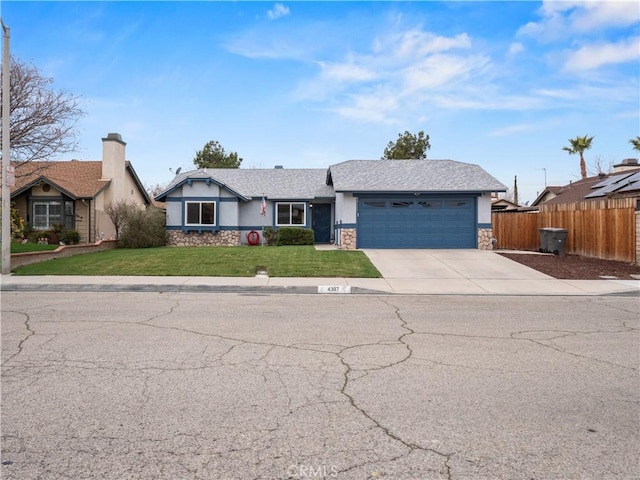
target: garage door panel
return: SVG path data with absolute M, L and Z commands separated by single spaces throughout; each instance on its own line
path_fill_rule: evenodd
M 358 208 L 358 247 L 363 248 L 476 248 L 476 222 L 475 218 L 476 200 L 472 197 L 463 197 L 417 198 L 413 197 L 391 198 L 359 199 Z

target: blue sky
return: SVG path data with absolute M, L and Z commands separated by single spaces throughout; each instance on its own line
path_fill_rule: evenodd
M 351 159 L 379 159 L 388 141 L 397 139 L 399 132 L 424 130 L 430 137 L 429 159 L 449 159 L 478 164 L 510 188 L 517 174 L 521 202 L 532 201 L 544 187 L 545 171 L 548 185 L 559 185 L 580 179 L 579 159 L 561 150 L 577 135 L 595 135 L 593 146 L 584 156 L 593 171 L 598 160 L 604 167 L 636 155 L 628 141 L 640 134 L 640 8 L 637 1 L 461 2 L 20 2 L 3 0 L 2 19 L 11 29 L 11 54 L 37 66 L 45 76 L 54 78 L 54 87 L 84 96 L 86 115 L 79 122 L 80 150 L 61 159 L 100 160 L 103 137 L 109 132 L 119 132 L 127 143 L 127 156 L 146 185 L 167 184 L 173 176 L 169 169 L 192 169 L 194 153 L 210 140 L 218 140 L 227 151 L 235 151 L 244 159 L 242 168 L 319 168 Z

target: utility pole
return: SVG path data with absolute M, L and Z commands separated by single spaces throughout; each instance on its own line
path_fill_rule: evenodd
M 10 218 L 11 214 L 10 201 L 10 189 L 8 179 L 8 171 L 11 165 L 10 162 L 10 52 L 9 48 L 10 38 L 10 30 L 0 18 L 3 31 L 2 81 L 2 195 L 2 209 L 1 213 L 2 221 L 2 261 L 1 274 L 10 274 L 11 270 L 11 231 Z

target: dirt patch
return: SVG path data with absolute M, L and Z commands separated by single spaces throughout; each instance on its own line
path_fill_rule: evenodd
M 505 253 L 497 252 L 505 257 L 558 279 L 585 280 L 601 280 L 605 277 L 626 280 L 637 280 L 640 276 L 640 265 L 617 261 L 606 260 L 575 255 L 556 256 L 549 254 Z M 636 279 L 631 275 L 637 275 Z

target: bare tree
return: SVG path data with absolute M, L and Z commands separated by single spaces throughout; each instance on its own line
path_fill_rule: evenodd
M 104 211 L 110 219 L 115 227 L 116 239 L 119 239 L 119 235 L 126 223 L 129 217 L 136 208 L 132 205 L 123 201 L 120 201 L 116 203 L 110 202 L 105 205 Z
M 166 184 L 157 183 L 153 185 L 146 184 L 144 185 L 145 189 L 151 198 L 154 198 L 165 190 L 167 186 Z
M 12 57 L 10 75 L 10 128 L 11 160 L 20 164 L 35 160 L 47 160 L 59 155 L 77 150 L 77 132 L 75 126 L 78 118 L 84 115 L 81 105 L 81 97 L 64 91 L 53 90 L 53 79 L 44 77 L 37 67 Z M 5 99 L 0 88 L 0 98 Z
M 607 174 L 613 172 L 613 168 L 614 160 L 605 161 L 599 154 L 593 161 L 589 162 L 588 167 L 588 175 L 592 176 L 596 176 L 602 173 Z

